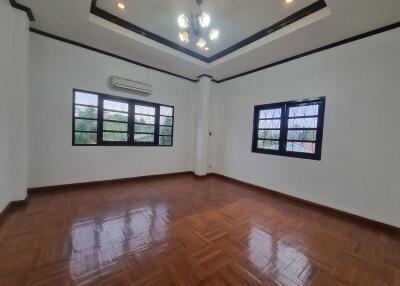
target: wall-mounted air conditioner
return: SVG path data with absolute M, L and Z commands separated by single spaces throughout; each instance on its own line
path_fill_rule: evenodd
M 153 86 L 149 84 L 132 80 L 123 78 L 116 76 L 112 76 L 111 79 L 112 86 L 124 89 L 138 92 L 146 94 L 151 94 L 153 90 Z

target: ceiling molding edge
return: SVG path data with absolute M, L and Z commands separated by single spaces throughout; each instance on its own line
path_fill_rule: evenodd
M 379 28 L 336 42 L 324 46 L 310 51 L 306 52 L 284 59 L 244 72 L 218 80 L 207 74 L 200 75 L 197 79 L 193 79 L 167 71 L 125 58 L 121 56 L 108 52 L 86 45 L 61 37 L 33 28 L 29 29 L 31 32 L 57 40 L 81 47 L 89 50 L 113 57 L 133 64 L 171 75 L 179 78 L 193 82 L 198 82 L 201 77 L 205 76 L 211 78 L 212 81 L 216 83 L 221 83 L 254 73 L 304 57 L 320 52 L 355 41 L 356 41 L 382 33 L 388 31 L 398 28 L 400 28 L 400 21 L 395 23 Z M 17 9 L 25 11 L 30 21 L 35 21 L 35 19 L 31 9 L 28 7 L 17 3 L 16 0 L 9 0 L 11 6 Z
M 94 15 L 118 26 L 140 35 L 167 47 L 194 58 L 207 64 L 212 63 L 239 50 L 276 32 L 301 20 L 327 7 L 325 0 L 317 0 L 313 3 L 288 16 L 281 20 L 255 33 L 214 55 L 207 57 L 201 54 L 169 40 L 159 35 L 149 31 L 102 9 L 97 6 L 97 0 L 91 0 L 90 14 Z
M 126 28 L 116 24 L 94 14 L 90 13 L 89 16 L 89 22 L 93 23 L 103 28 L 128 38 L 136 41 L 145 45 L 161 51 L 172 55 L 175 57 L 180 58 L 186 61 L 197 65 L 203 68 L 207 68 L 209 64 L 205 63 L 205 62 L 187 54 L 176 49 L 163 44 L 139 33 L 134 32 Z
M 188 77 L 167 71 L 162 69 L 147 65 L 143 63 L 132 60 L 100 49 L 90 46 L 65 38 L 45 32 L 41 30 L 37 29 L 31 27 L 29 30 L 34 33 L 43 36 L 79 47 L 95 52 L 105 55 L 139 66 L 157 71 L 186 80 L 193 82 L 197 82 L 200 80 L 196 79 L 192 79 Z
M 222 83 L 231 80 L 263 70 L 295 60 L 304 57 L 343 45 L 369 37 L 385 32 L 398 28 L 400 28 L 400 21 L 392 24 L 376 29 L 339 41 L 329 44 L 313 50 L 306 52 L 287 58 L 280 60 L 276 62 L 265 65 L 248 71 L 234 75 L 218 80 L 212 80 L 217 83 Z
M 373 30 L 336 42 L 332 43 L 316 49 L 293 56 L 279 61 L 256 68 L 245 72 L 234 75 L 218 80 L 213 78 L 213 76 L 206 74 L 199 75 L 197 79 L 193 79 L 167 71 L 125 58 L 121 56 L 92 47 L 51 34 L 34 28 L 30 28 L 31 32 L 47 37 L 64 42 L 106 55 L 131 63 L 140 66 L 151 69 L 161 72 L 193 82 L 198 82 L 200 77 L 209 77 L 213 82 L 218 83 L 222 83 L 231 80 L 263 70 L 286 63 L 307 56 L 343 45 L 369 37 L 385 32 L 398 28 L 400 28 L 400 21 L 374 30 Z
M 17 9 L 24 11 L 27 15 L 28 19 L 31 21 L 35 21 L 35 18 L 32 11 L 29 7 L 22 5 L 16 2 L 16 0 L 9 0 L 11 6 Z

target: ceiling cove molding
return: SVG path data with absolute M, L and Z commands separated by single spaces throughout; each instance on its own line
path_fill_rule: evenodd
M 369 37 L 388 31 L 398 28 L 400 28 L 400 21 L 392 24 L 358 35 L 321 47 L 313 50 L 290 57 L 270 64 L 266 65 L 235 75 L 222 79 L 218 80 L 213 78 L 213 76 L 206 74 L 199 75 L 197 79 L 193 79 L 180 75 L 157 68 L 138 62 L 95 48 L 64 38 L 33 28 L 30 28 L 30 31 L 37 34 L 77 46 L 118 59 L 140 66 L 151 69 L 174 76 L 183 79 L 193 82 L 198 82 L 200 77 L 207 77 L 211 78 L 212 82 L 221 83 L 254 73 L 266 69 L 279 65 L 304 57 L 336 47 L 342 45 Z
M 153 48 L 163 52 L 163 53 L 167 53 L 199 66 L 202 68 L 208 68 L 208 64 L 198 59 L 162 44 L 151 39 L 134 32 L 109 21 L 90 13 L 89 14 L 89 22 L 93 23 L 113 32 L 117 33 L 123 36 L 134 40 L 145 45 Z
M 126 62 L 157 71 L 186 80 L 193 82 L 197 82 L 200 80 L 196 79 L 193 79 L 177 74 L 161 69 L 141 63 L 121 56 L 102 50 L 71 40 L 58 36 L 39 30 L 31 27 L 29 30 L 34 33 L 66 43 L 86 49 L 95 52 L 115 58 Z
M 26 12 L 27 16 L 30 21 L 35 21 L 35 19 L 32 10 L 28 7 L 20 4 L 15 1 L 17 0 L 9 0 L 11 6 L 15 8 L 23 11 Z
M 351 42 L 360 40 L 369 37 L 388 31 L 393 29 L 400 28 L 400 22 L 395 22 L 397 23 L 392 24 L 373 30 L 369 31 L 365 33 L 354 36 L 334 43 L 306 52 L 269 64 L 235 75 L 223 79 L 217 80 L 212 80 L 217 83 L 221 83 L 254 73 L 263 70 L 292 61 L 310 55 L 340 46 Z
M 98 0 L 92 0 L 90 13 L 110 22 L 155 41 L 169 47 L 207 63 L 211 63 L 248 45 L 277 31 L 302 19 L 320 10 L 324 9 L 327 5 L 324 0 L 319 0 L 274 24 L 252 35 L 224 50 L 212 56 L 207 57 L 182 46 L 163 37 L 139 27 L 134 24 L 116 16 L 96 6 Z
M 142 28 L 120 18 L 99 8 L 96 6 L 97 0 L 92 0 L 90 13 L 96 16 L 113 23 L 119 26 L 150 39 L 188 55 L 198 59 L 206 63 L 208 58 L 189 49 L 175 43 L 169 40 L 154 33 L 148 31 Z
M 206 74 L 202 74 L 198 76 L 198 80 L 199 79 L 203 77 L 206 77 L 212 79 L 213 79 L 213 76 Z

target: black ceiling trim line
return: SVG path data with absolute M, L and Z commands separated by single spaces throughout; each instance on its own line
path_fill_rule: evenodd
M 207 77 L 208 78 L 213 79 L 213 76 L 206 74 L 202 74 L 198 76 L 199 79 L 203 77 Z
M 223 50 L 212 56 L 208 57 L 202 55 L 154 33 L 148 31 L 108 12 L 96 6 L 98 0 L 92 0 L 90 13 L 131 31 L 139 34 L 157 42 L 179 51 L 207 63 L 210 63 L 225 56 L 266 36 L 300 20 L 328 6 L 327 5 L 324 0 L 318 0 L 312 4 L 300 10 L 278 22 L 254 34 L 239 42 L 224 50 Z
M 15 8 L 23 11 L 26 12 L 27 15 L 30 21 L 35 21 L 35 19 L 32 10 L 28 7 L 20 4 L 15 1 L 17 0 L 9 0 L 11 6 Z
M 373 36 L 390 30 L 395 29 L 400 27 L 400 22 L 396 22 L 396 23 L 379 28 L 365 33 L 348 38 L 316 49 L 296 55 L 276 62 L 266 65 L 235 75 L 219 80 L 212 80 L 217 83 L 221 83 L 227 81 L 244 76 L 250 74 L 282 64 L 316 53 L 320 52 L 342 45 L 365 38 Z
M 208 62 L 208 58 L 187 48 L 186 48 L 171 41 L 154 33 L 153 33 L 122 19 L 108 12 L 97 7 L 96 4 L 97 0 L 92 0 L 92 3 L 90 13 L 113 23 L 119 26 L 127 29 L 133 32 L 141 35 L 164 45 L 174 49 L 205 62 Z
M 245 39 L 222 51 L 214 55 L 209 58 L 210 62 L 212 62 L 229 54 L 256 41 L 269 35 L 281 29 L 302 19 L 328 6 L 327 5 L 324 0 L 318 0 L 318 1 L 302 9 L 295 13 L 272 25 L 252 35 Z
M 126 58 L 109 52 L 92 47 L 78 42 L 74 41 L 58 36 L 39 30 L 31 27 L 29 30 L 34 33 L 47 37 L 63 42 L 73 45 L 99 53 L 105 55 L 124 61 L 133 64 L 146 68 L 161 72 L 169 75 L 193 82 L 197 82 L 200 80 L 196 79 L 193 79 L 177 74 L 164 70 L 151 66 Z

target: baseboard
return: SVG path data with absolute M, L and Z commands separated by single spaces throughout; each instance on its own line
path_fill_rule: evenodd
M 170 173 L 151 175 L 123 178 L 104 180 L 84 182 L 58 185 L 44 186 L 42 187 L 28 188 L 27 192 L 29 196 L 30 195 L 41 192 L 54 191 L 55 189 L 60 190 L 66 190 L 70 188 L 77 187 L 90 186 L 102 184 L 115 183 L 135 181 L 139 180 L 154 179 L 173 176 L 186 175 L 190 175 L 188 174 L 194 175 L 193 171 L 186 171 L 184 172 L 180 172 Z
M 209 176 L 214 176 L 233 182 L 240 184 L 260 190 L 290 201 L 297 204 L 310 207 L 316 209 L 316 208 L 325 212 L 328 212 L 334 215 L 342 217 L 348 220 L 355 221 L 359 223 L 377 227 L 386 231 L 394 232 L 400 236 L 400 228 L 392 225 L 377 221 L 337 209 L 317 203 L 303 199 L 290 195 L 263 187 L 220 174 L 214 173 L 210 173 Z
M 26 205 L 27 203 L 27 198 L 23 200 L 10 201 L 6 206 L 0 213 L 0 225 L 3 220 L 2 219 L 11 208 L 17 207 L 21 207 Z
M 400 228 L 392 225 L 377 221 L 337 209 L 317 203 L 303 199 L 277 191 L 260 186 L 223 175 L 216 173 L 210 173 L 204 176 L 195 175 L 195 173 L 191 171 L 186 171 L 184 172 L 180 172 L 143 176 L 96 181 L 78 183 L 32 188 L 28 188 L 28 199 L 30 195 L 48 191 L 53 191 L 57 188 L 57 191 L 64 190 L 79 186 L 88 186 L 111 183 L 126 182 L 150 179 L 154 179 L 174 176 L 187 175 L 192 175 L 199 179 L 205 179 L 214 176 L 249 187 L 250 187 L 263 191 L 294 203 L 300 205 L 318 209 L 355 222 L 380 228 L 386 231 L 396 232 L 396 234 L 400 234 Z M 24 205 L 27 203 L 27 199 L 23 200 L 10 202 L 0 214 L 0 220 L 10 208 Z

